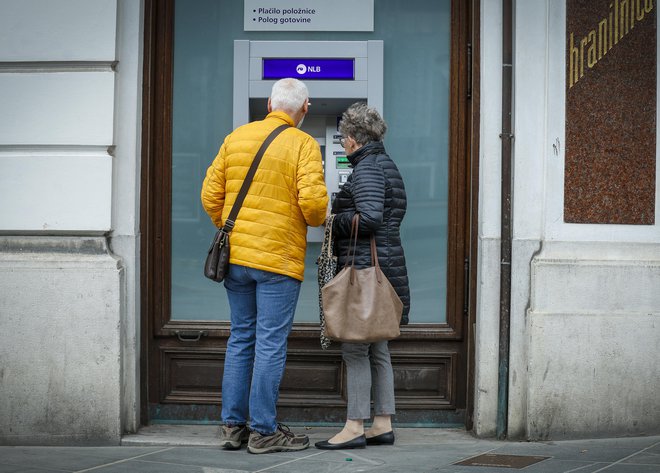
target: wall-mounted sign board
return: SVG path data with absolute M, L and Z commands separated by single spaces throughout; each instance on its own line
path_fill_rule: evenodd
M 263 68 L 262 79 L 279 79 L 289 77 L 303 78 L 307 80 L 355 80 L 354 65 L 354 59 L 324 58 L 319 59 L 305 58 L 263 58 Z
M 374 31 L 374 0 L 305 0 L 304 2 L 287 0 L 244 0 L 244 31 Z
M 564 201 L 564 222 L 571 223 L 652 225 L 656 222 L 656 202 L 657 58 L 656 3 L 651 1 L 605 0 L 566 0 L 566 127 Z

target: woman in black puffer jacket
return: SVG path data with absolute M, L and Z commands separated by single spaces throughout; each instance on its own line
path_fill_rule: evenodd
M 406 211 L 407 203 L 405 190 L 402 178 L 397 167 L 387 154 L 382 142 L 387 126 L 377 111 L 363 103 L 357 103 L 350 106 L 343 115 L 339 127 L 342 137 L 342 145 L 353 168 L 353 172 L 335 198 L 332 209 L 334 215 L 333 236 L 336 243 L 335 253 L 338 257 L 338 270 L 346 264 L 353 215 L 359 214 L 359 228 L 354 267 L 361 268 L 371 266 L 370 236 L 374 234 L 380 267 L 396 291 L 404 305 L 401 324 L 407 324 L 410 305 L 410 294 L 404 253 L 400 237 L 400 226 Z M 371 343 L 342 343 L 342 354 L 347 370 L 347 395 L 348 399 L 347 420 L 342 431 L 327 441 L 317 442 L 316 447 L 323 449 L 360 448 L 366 445 L 390 445 L 394 443 L 391 418 L 395 413 L 393 375 L 387 341 Z M 365 433 L 363 424 L 365 419 L 370 419 L 370 396 L 373 388 L 374 397 L 374 420 L 371 428 Z

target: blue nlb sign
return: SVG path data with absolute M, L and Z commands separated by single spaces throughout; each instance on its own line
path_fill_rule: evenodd
M 326 58 L 321 59 L 307 58 L 263 58 L 262 79 L 278 79 L 290 77 L 297 78 L 303 80 L 354 80 L 355 76 L 354 71 L 354 59 Z

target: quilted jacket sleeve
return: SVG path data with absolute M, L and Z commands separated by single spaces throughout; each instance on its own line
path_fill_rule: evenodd
M 302 148 L 297 171 L 297 182 L 298 202 L 306 223 L 310 226 L 320 226 L 325 220 L 328 201 L 327 191 L 324 179 L 322 160 L 318 143 L 314 139 L 309 139 Z
M 203 207 L 217 228 L 220 228 L 223 224 L 222 219 L 222 215 L 225 199 L 225 184 L 226 182 L 225 169 L 226 144 L 224 142 L 212 164 L 208 169 L 203 184 L 201 194 L 201 199 Z
M 383 168 L 379 165 L 374 163 L 368 166 L 366 162 L 357 166 L 350 177 L 353 203 L 356 212 L 343 212 L 336 215 L 333 229 L 339 237 L 349 237 L 352 218 L 355 213 L 360 213 L 359 234 L 365 236 L 375 232 L 383 224 L 385 201 L 385 178 Z

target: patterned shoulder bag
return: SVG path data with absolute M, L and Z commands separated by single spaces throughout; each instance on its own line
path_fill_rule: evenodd
M 317 259 L 318 271 L 319 303 L 320 324 L 321 328 L 320 338 L 320 342 L 322 349 L 328 349 L 331 344 L 331 340 L 326 337 L 326 327 L 321 296 L 321 291 L 322 287 L 335 277 L 337 270 L 337 258 L 333 253 L 332 225 L 333 227 L 334 214 L 331 214 L 326 220 L 324 236 L 320 254 Z

